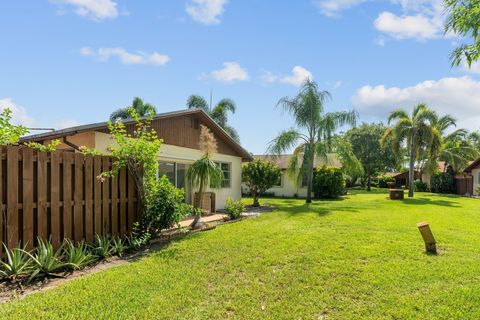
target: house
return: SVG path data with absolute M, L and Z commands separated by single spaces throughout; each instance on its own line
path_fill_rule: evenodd
M 299 185 L 289 175 L 287 171 L 289 160 L 292 155 L 282 155 L 278 156 L 264 155 L 254 155 L 254 159 L 260 159 L 274 163 L 279 166 L 282 172 L 281 177 L 275 186 L 265 192 L 275 196 L 284 197 L 299 197 L 303 198 L 306 197 L 307 193 L 306 179 L 302 179 L 302 183 Z M 325 165 L 341 167 L 341 164 L 337 157 L 329 153 L 326 160 L 322 159 L 316 158 L 314 164 L 315 167 Z M 248 193 L 248 188 L 245 186 L 243 186 L 244 193 Z
M 185 188 L 187 203 L 192 203 L 194 192 L 186 182 L 185 175 L 190 164 L 201 157 L 202 153 L 199 148 L 200 125 L 204 125 L 210 129 L 216 138 L 219 152 L 213 156 L 213 160 L 217 162 L 224 174 L 221 190 L 212 190 L 215 194 L 215 209 L 223 209 L 228 196 L 236 200 L 241 200 L 241 170 L 242 162 L 253 160 L 252 156 L 234 140 L 205 112 L 199 109 L 192 109 L 158 114 L 153 117 L 152 126 L 163 141 L 158 157 L 159 165 L 159 173 L 166 175 L 173 184 L 179 188 Z M 54 139 L 59 139 L 62 143 L 58 148 L 79 152 L 81 147 L 94 148 L 104 153 L 108 153 L 108 148 L 112 143 L 108 130 L 108 122 L 97 123 L 85 125 L 24 137 L 21 142 L 33 141 L 45 144 Z M 135 127 L 133 120 L 125 120 L 127 132 L 132 133 Z
M 464 171 L 465 175 L 463 180 L 457 179 L 457 190 L 459 194 L 473 195 L 480 196 L 480 159 L 478 159 L 471 163 Z M 461 181 L 462 183 L 458 183 Z

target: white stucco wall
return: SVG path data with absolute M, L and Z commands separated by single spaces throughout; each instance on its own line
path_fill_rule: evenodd
M 219 190 L 207 190 L 215 193 L 216 203 L 216 209 L 224 209 L 227 197 L 230 197 L 235 200 L 241 200 L 241 169 L 242 161 L 241 157 L 222 154 L 216 154 L 212 157 L 214 161 L 229 163 L 231 168 L 231 179 L 230 188 L 223 188 Z M 160 149 L 158 157 L 158 161 L 175 162 L 189 165 L 202 156 L 201 150 L 180 147 L 171 145 L 163 144 Z M 97 132 L 95 137 L 96 149 L 103 152 L 107 153 L 107 147 L 113 143 L 108 134 L 100 133 Z M 187 200 L 191 203 L 195 191 L 186 186 Z
M 473 181 L 473 191 L 474 195 L 480 195 L 477 191 L 477 190 L 480 186 L 480 169 L 474 169 L 473 171 L 472 169 Z
M 287 172 L 284 169 L 282 172 L 282 178 L 281 176 L 282 181 L 281 186 L 276 186 L 271 188 L 266 191 L 269 193 L 273 193 L 279 197 L 294 197 L 296 196 L 302 198 L 306 198 L 307 192 L 307 188 L 297 187 L 294 181 L 289 177 Z M 244 184 L 244 190 L 248 193 L 248 188 Z

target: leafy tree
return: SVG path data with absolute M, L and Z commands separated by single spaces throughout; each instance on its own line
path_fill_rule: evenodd
M 290 159 L 288 171 L 290 176 L 299 183 L 305 175 L 307 186 L 307 197 L 306 202 L 311 203 L 312 184 L 314 167 L 314 162 L 315 156 L 326 159 L 328 152 L 333 149 L 334 135 L 335 131 L 340 127 L 344 125 L 354 125 L 356 122 L 357 114 L 353 111 L 347 111 L 324 113 L 324 107 L 325 103 L 331 96 L 329 92 L 325 91 L 319 91 L 316 83 L 308 79 L 302 86 L 300 91 L 295 98 L 284 97 L 276 104 L 293 116 L 297 127 L 281 132 L 279 136 L 270 142 L 268 152 L 274 155 L 279 155 L 295 147 L 293 155 Z
M 136 114 L 142 117 L 154 116 L 157 112 L 156 107 L 149 103 L 144 103 L 142 99 L 136 96 L 133 100 L 132 105 L 127 107 L 118 109 L 110 114 L 110 121 L 114 122 L 119 119 L 126 119 L 131 117 L 130 109 L 134 109 Z
M 353 152 L 356 157 L 361 163 L 367 179 L 367 190 L 371 192 L 371 177 L 380 173 L 394 170 L 398 164 L 398 158 L 392 150 L 391 141 L 386 148 L 382 148 L 380 141 L 387 128 L 382 124 L 369 124 L 365 123 L 360 126 L 349 130 L 345 135 L 346 138 L 351 144 Z
M 187 101 L 187 105 L 188 109 L 192 109 L 196 108 L 204 110 L 210 117 L 232 137 L 235 141 L 239 142 L 240 140 L 238 132 L 232 127 L 228 123 L 228 112 L 235 113 L 236 109 L 236 105 L 234 101 L 228 98 L 222 99 L 212 108 L 208 103 L 206 99 L 201 96 L 197 95 L 191 95 Z
M 259 204 L 258 198 L 267 190 L 274 186 L 281 177 L 281 169 L 276 165 L 271 162 L 259 159 L 255 159 L 255 160 L 243 166 L 242 171 L 242 176 L 243 180 L 248 187 L 253 198 L 253 206 L 258 208 Z
M 12 112 L 10 108 L 5 108 L 0 115 L 0 145 L 4 146 L 5 145 L 17 144 L 20 138 L 28 133 L 28 129 L 21 125 L 16 126 L 11 123 L 12 115 L 11 117 Z
M 480 152 L 480 131 L 474 131 L 476 132 L 471 132 L 468 136 L 468 138 L 467 138 L 470 144 L 474 147 Z
M 194 204 L 194 209 L 200 209 L 201 204 L 203 199 L 204 193 L 208 186 L 217 189 L 221 188 L 223 177 L 223 172 L 219 167 L 212 159 L 213 154 L 217 152 L 217 143 L 211 131 L 205 126 L 201 125 L 200 144 L 200 148 L 203 152 L 203 156 L 192 164 L 187 171 L 186 177 L 190 184 L 194 188 L 198 188 L 198 197 L 195 197 Z M 195 218 L 191 225 L 192 228 L 196 228 L 201 220 L 201 210 L 196 210 Z
M 465 60 L 470 67 L 473 61 L 474 62 L 478 60 L 480 56 L 480 0 L 444 0 L 445 5 L 449 15 L 445 24 L 445 33 L 452 32 L 462 38 L 468 38 L 472 39 L 472 43 L 463 43 L 453 51 L 450 57 L 452 65 L 458 65 Z
M 438 150 L 440 143 L 440 136 L 438 132 L 432 125 L 437 116 L 435 112 L 430 109 L 426 104 L 420 104 L 415 106 L 410 116 L 405 110 L 401 109 L 396 110 L 391 113 L 388 119 L 389 126 L 392 121 L 397 121 L 392 127 L 387 128 L 381 142 L 382 146 L 386 147 L 387 143 L 391 140 L 393 149 L 396 154 L 400 154 L 401 146 L 405 144 L 409 153 L 409 197 L 413 197 L 414 193 L 414 185 L 415 159 L 420 146 L 426 146 L 427 154 L 435 154 Z
M 128 133 L 125 126 L 122 121 L 111 122 L 107 125 L 114 142 L 109 148 L 111 156 L 114 160 L 111 170 L 103 173 L 98 177 L 102 182 L 105 177 L 116 177 L 122 167 L 126 167 L 133 177 L 137 191 L 137 196 L 138 210 L 142 213 L 143 219 L 143 228 L 148 228 L 152 220 L 148 215 L 151 211 L 147 210 L 152 202 L 152 198 L 156 195 L 158 164 L 158 153 L 162 143 L 156 132 L 151 126 L 152 114 L 145 118 L 138 114 L 134 108 L 129 108 L 130 115 L 135 121 L 135 129 L 132 135 Z

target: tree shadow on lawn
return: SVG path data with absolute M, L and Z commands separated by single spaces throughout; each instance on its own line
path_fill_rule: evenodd
M 345 199 L 336 199 L 334 200 L 316 200 L 309 204 L 303 203 L 299 204 L 298 201 L 293 201 L 283 202 L 277 206 L 278 211 L 282 211 L 286 212 L 288 216 L 295 216 L 301 214 L 316 213 L 320 216 L 325 216 L 337 212 L 348 212 L 353 213 L 358 212 L 358 209 L 351 206 L 336 207 L 327 207 L 323 205 L 328 205 L 329 202 L 339 202 Z
M 434 198 L 441 198 L 439 197 L 445 198 L 449 198 L 453 199 L 459 197 L 448 195 L 443 195 L 441 196 L 433 195 L 428 198 L 426 197 L 407 198 L 403 200 L 401 200 L 403 204 L 412 205 L 434 205 L 448 207 L 462 207 L 459 203 L 458 201 L 447 200 L 437 199 L 431 199 Z

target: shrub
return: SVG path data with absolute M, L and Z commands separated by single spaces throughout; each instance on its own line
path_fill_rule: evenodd
M 70 240 L 66 239 L 64 244 L 64 248 L 65 254 L 64 260 L 68 268 L 73 270 L 77 270 L 82 269 L 96 260 L 95 256 L 89 252 L 87 245 L 82 241 L 76 245 Z
M 131 250 L 137 250 L 145 246 L 149 243 L 151 237 L 150 233 L 145 231 L 141 229 L 138 222 L 134 222 L 133 229 L 131 234 L 127 239 L 128 249 Z
M 45 275 L 58 276 L 57 272 L 66 267 L 68 265 L 61 261 L 62 255 L 62 248 L 55 250 L 52 245 L 49 241 L 45 241 L 38 237 L 38 245 L 33 255 L 29 253 L 26 253 L 31 257 L 34 266 L 32 274 L 30 275 L 29 282 L 36 278 L 36 277 Z
M 342 193 L 345 187 L 345 180 L 342 173 L 341 169 L 334 167 L 330 167 L 325 165 L 317 168 L 314 175 L 313 190 L 315 197 L 320 198 L 330 198 L 330 199 L 339 197 Z
M 259 159 L 257 159 L 243 166 L 242 171 L 242 178 L 243 182 L 247 185 L 253 198 L 253 206 L 258 208 L 259 204 L 258 198 L 267 190 L 274 186 L 281 178 L 281 172 L 280 168 L 276 165 L 270 162 Z
M 32 261 L 29 254 L 23 249 L 18 247 L 10 250 L 3 244 L 5 253 L 6 260 L 4 261 L 0 260 L 0 275 L 2 279 L 14 280 L 19 277 L 29 275 L 32 271 Z
M 392 177 L 388 177 L 390 176 L 383 175 L 378 178 L 378 187 L 381 188 L 389 188 L 389 183 L 394 183 L 395 181 L 396 180 Z
M 105 259 L 111 256 L 112 254 L 112 241 L 109 237 L 96 234 L 94 242 L 92 246 L 93 250 L 93 252 L 97 257 L 101 259 Z
M 245 208 L 244 204 L 240 201 L 235 201 L 230 197 L 228 197 L 226 201 L 225 211 L 231 219 L 236 219 L 240 218 L 242 214 L 245 210 Z
M 418 180 L 417 180 L 415 181 L 414 182 L 414 190 L 417 192 L 424 192 L 428 191 L 428 184 L 422 181 Z
M 124 252 L 128 249 L 127 244 L 126 246 L 124 242 L 120 237 L 116 236 L 112 238 L 111 247 L 111 253 L 120 257 L 122 256 Z
M 445 172 L 443 173 L 439 173 L 435 174 L 432 178 L 431 189 L 432 192 L 437 193 L 447 194 L 451 194 L 456 192 L 456 183 L 455 178 L 452 173 Z
M 148 228 L 158 230 L 170 228 L 177 224 L 185 214 L 188 214 L 188 207 L 184 206 L 184 189 L 178 189 L 170 182 L 166 176 L 162 176 L 156 183 L 156 190 L 150 202 L 145 219 Z M 193 214 L 192 210 L 189 214 Z

